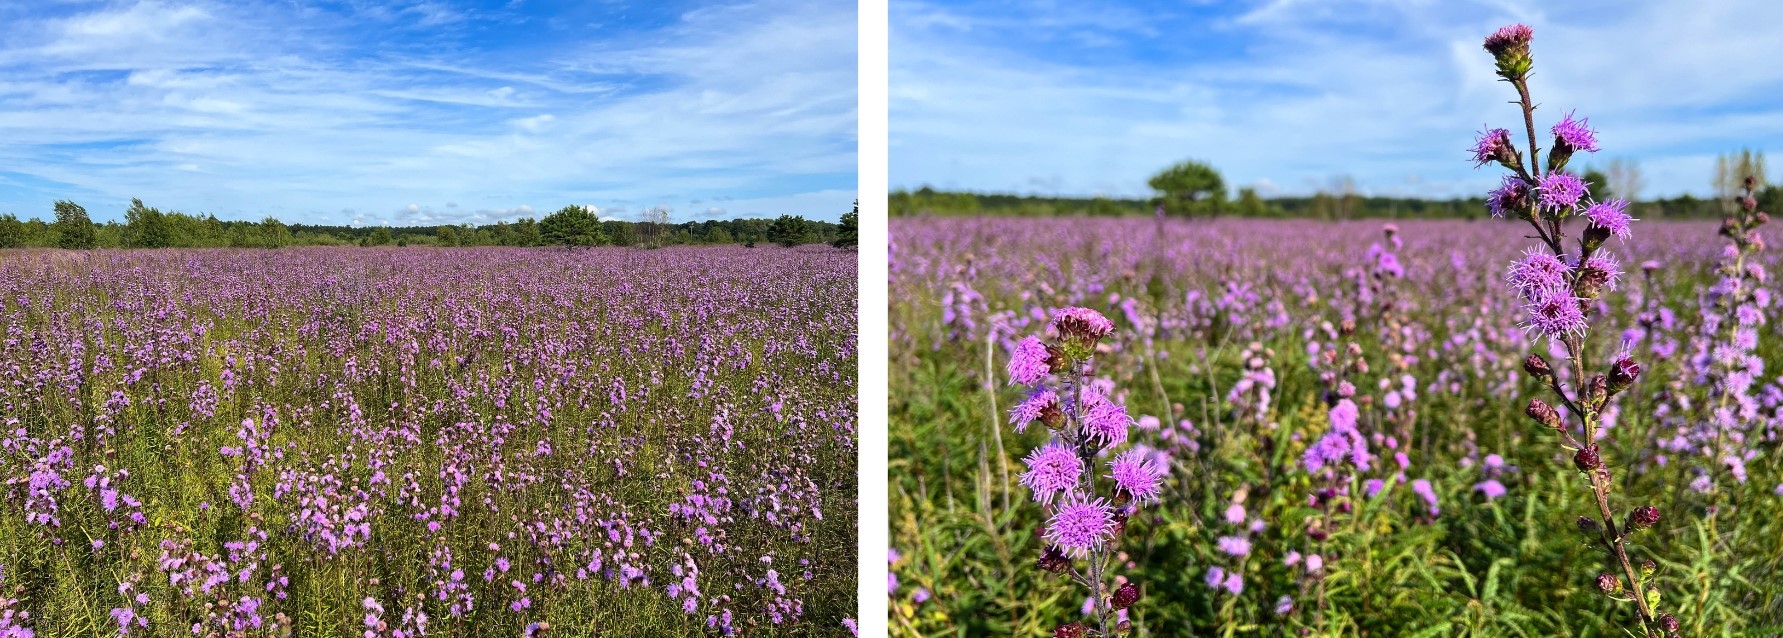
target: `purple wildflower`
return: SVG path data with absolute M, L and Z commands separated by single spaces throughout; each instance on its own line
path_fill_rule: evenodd
M 1105 445 L 1115 445 L 1126 440 L 1128 428 L 1133 422 L 1125 407 L 1098 393 L 1092 393 L 1085 400 L 1085 409 L 1082 419 L 1082 433 L 1091 440 L 1100 440 Z
M 1556 172 L 1542 178 L 1539 185 L 1539 200 L 1543 209 L 1554 212 L 1573 207 L 1588 193 L 1587 185 L 1575 175 Z
M 1028 336 L 1019 342 L 1015 348 L 1007 368 L 1010 376 L 1010 383 L 1032 386 L 1042 380 L 1050 371 L 1050 355 L 1045 345 L 1038 337 Z
M 1599 150 L 1594 131 L 1588 128 L 1588 118 L 1584 118 L 1574 121 L 1572 112 L 1568 112 L 1561 121 L 1552 127 L 1551 132 L 1555 135 L 1557 149 L 1562 143 L 1574 150 L 1581 150 L 1591 152 L 1595 152 Z
M 1045 538 L 1069 556 L 1080 559 L 1113 535 L 1113 510 L 1105 499 L 1087 499 L 1081 496 L 1073 496 L 1060 506 L 1046 525 Z
M 1243 537 L 1231 536 L 1225 536 L 1218 539 L 1218 547 L 1222 552 L 1232 556 L 1245 556 L 1251 551 L 1251 544 L 1249 540 Z
M 1502 156 L 1506 156 L 1507 151 L 1514 152 L 1509 131 L 1502 128 L 1494 128 L 1481 133 L 1471 151 L 1474 155 L 1474 160 L 1477 168 L 1487 163 L 1495 161 Z
M 1109 463 L 1112 472 L 1107 476 L 1113 479 L 1117 487 L 1139 502 L 1156 502 L 1160 493 L 1166 470 L 1146 456 L 1145 451 L 1139 448 L 1132 448 L 1117 457 Z
M 1489 500 L 1494 500 L 1503 496 L 1506 492 L 1506 488 L 1497 479 L 1489 479 L 1475 485 L 1474 489 L 1480 492 Z M 1435 501 L 1432 497 L 1430 500 Z
M 1080 460 L 1071 448 L 1056 442 L 1033 450 L 1025 460 L 1030 469 L 1020 476 L 1020 482 L 1031 490 L 1035 501 L 1050 504 L 1059 494 L 1075 487 L 1081 478 L 1083 468 Z
M 1533 300 L 1553 291 L 1566 289 L 1573 269 L 1565 261 L 1551 253 L 1541 249 L 1527 251 L 1523 259 L 1512 262 L 1506 277 L 1511 286 L 1527 300 Z
M 1528 208 L 1531 196 L 1529 185 L 1516 175 L 1507 174 L 1501 177 L 1501 184 L 1499 188 L 1490 191 L 1487 203 L 1488 208 L 1494 217 L 1503 217 L 1510 213 L 1520 214 Z
M 1632 236 L 1629 223 L 1633 220 L 1627 212 L 1628 202 L 1620 199 L 1612 199 L 1601 202 L 1592 203 L 1585 209 L 1584 214 L 1592 225 L 1605 229 L 1613 236 L 1626 239 Z
M 1414 492 L 1424 499 L 1427 503 L 1430 515 L 1434 516 L 1440 513 L 1437 496 L 1431 483 L 1425 479 L 1417 479 L 1412 482 L 1412 488 Z
M 1055 312 L 1051 325 L 1061 337 L 1092 341 L 1098 340 L 1113 332 L 1114 327 L 1112 322 L 1100 313 L 1092 309 L 1080 307 L 1066 307 Z
M 1050 389 L 1040 388 L 1030 393 L 1028 397 L 1011 409 L 1009 421 L 1017 433 L 1023 432 L 1028 425 L 1034 421 L 1042 419 L 1048 411 L 1058 408 L 1058 395 Z

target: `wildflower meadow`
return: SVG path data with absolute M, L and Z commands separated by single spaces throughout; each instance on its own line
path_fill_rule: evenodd
M 856 614 L 856 257 L 826 246 L 755 248 L 732 246 L 657 249 L 377 248 L 194 249 L 0 252 L 0 636 L 354 636 L 839 635 Z
M 1494 66 L 1518 119 L 1478 132 L 1473 149 L 1456 149 L 1455 160 L 1504 173 L 1477 220 L 1311 221 L 1155 218 L 919 217 L 893 220 L 891 258 L 891 626 L 894 636 L 1783 636 L 1783 469 L 1777 461 L 1783 390 L 1770 274 L 1778 265 L 1762 234 L 1769 217 L 1752 196 L 1761 176 L 1749 176 L 1718 222 L 1638 220 L 1629 202 L 1597 194 L 1569 168 L 1616 138 L 1591 126 L 1587 104 L 1544 107 L 1525 82 L 1539 56 L 1529 27 L 1514 24 L 1487 36 L 1477 62 Z

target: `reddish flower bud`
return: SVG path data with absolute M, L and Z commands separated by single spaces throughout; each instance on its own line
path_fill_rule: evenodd
M 1595 539 L 1601 535 L 1601 528 L 1598 522 L 1595 518 L 1582 516 L 1577 519 L 1577 527 L 1580 532 Z
M 1084 638 L 1086 635 L 1086 629 L 1081 623 L 1075 622 L 1061 625 L 1056 628 L 1053 634 L 1054 638 Z
M 1610 394 L 1618 393 L 1630 387 L 1638 378 L 1642 370 L 1642 366 L 1628 356 L 1622 356 L 1612 366 L 1608 378 L 1608 390 Z
M 1658 623 L 1661 629 L 1668 632 L 1676 631 L 1680 625 L 1679 621 L 1675 615 L 1666 613 L 1660 615 L 1658 619 Z
M 1608 573 L 1600 573 L 1596 578 L 1596 586 L 1602 592 L 1609 595 L 1614 595 L 1622 592 L 1623 586 L 1619 578 L 1612 574 Z
M 1586 387 L 1586 401 L 1592 406 L 1600 408 L 1606 403 L 1609 395 L 1607 378 L 1604 375 L 1600 374 L 1593 377 L 1588 383 Z
M 1552 369 L 1547 360 L 1538 354 L 1530 354 L 1526 359 L 1524 363 L 1524 370 L 1533 377 L 1545 383 L 1549 381 L 1553 374 Z
M 1037 561 L 1037 567 L 1044 571 L 1055 574 L 1064 572 L 1070 565 L 1070 560 L 1058 547 L 1049 545 Z
M 1634 509 L 1630 514 L 1628 520 L 1628 526 L 1633 529 L 1639 530 L 1651 527 L 1657 524 L 1661 519 L 1661 513 L 1656 507 L 1650 506 L 1642 506 Z
M 1116 610 L 1126 609 L 1136 603 L 1140 598 L 1140 591 L 1134 583 L 1129 581 L 1117 588 L 1111 597 L 1111 602 Z
M 1528 405 L 1525 412 L 1531 419 L 1544 426 L 1557 429 L 1561 428 L 1562 424 L 1560 416 L 1554 408 L 1539 399 L 1532 399 Z
M 1597 446 L 1594 445 L 1590 447 L 1581 449 L 1574 455 L 1574 461 L 1575 465 L 1580 471 L 1589 472 L 1599 469 L 1603 466 L 1601 456 L 1597 450 Z

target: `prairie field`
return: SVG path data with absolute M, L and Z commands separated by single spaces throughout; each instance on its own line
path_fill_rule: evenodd
M 527 249 L 327 248 L 0 252 L 0 636 L 356 636 L 837 635 L 856 613 L 856 259 L 853 252 L 808 245 L 801 248 Z
M 1624 571 L 1600 546 L 1598 506 L 1580 460 L 1561 440 L 1586 433 L 1538 425 L 1525 411 L 1532 399 L 1554 400 L 1525 364 L 1532 352 L 1550 360 L 1559 384 L 1570 389 L 1631 359 L 1639 378 L 1603 403 L 1595 443 L 1610 471 L 1620 547 L 1645 568 L 1646 597 L 1677 618 L 1684 636 L 1783 636 L 1783 472 L 1777 459 L 1783 368 L 1767 273 L 1776 271 L 1775 249 L 1738 259 L 1715 222 L 1640 221 L 1632 239 L 1610 238 L 1596 255 L 1614 272 L 1588 309 L 1596 318 L 1575 369 L 1559 342 L 1527 328 L 1528 306 L 1506 283 L 1507 267 L 1531 245 L 1529 224 L 1505 220 L 1281 221 L 1226 219 L 921 217 L 891 221 L 890 631 L 903 636 L 1077 635 L 1108 602 L 1090 599 L 1079 570 L 1137 586 L 1112 605 L 1135 636 L 1620 636 L 1633 608 L 1620 586 L 1605 594 Z M 1026 337 L 1058 338 L 1060 308 L 1095 310 L 1113 322 L 1076 390 L 1105 396 L 1131 415 L 1125 445 L 1166 473 L 1156 499 L 1117 500 L 1106 565 L 1050 554 L 1049 543 L 1067 538 L 1043 527 L 1066 505 L 1046 502 L 1028 463 L 1056 434 L 1010 414 L 1029 398 L 1010 362 Z M 1326 450 L 1342 409 L 1350 409 L 1342 454 Z M 1623 524 L 1634 506 L 1656 507 L 1658 523 Z M 1736 299 L 1727 294 L 1736 278 L 1749 287 Z

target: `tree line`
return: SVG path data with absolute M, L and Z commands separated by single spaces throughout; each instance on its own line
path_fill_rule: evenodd
M 644 221 L 600 220 L 588 206 L 566 206 L 537 220 L 530 217 L 490 224 L 393 227 L 362 227 L 284 223 L 270 215 L 258 222 L 221 220 L 216 217 L 158 210 L 135 198 L 125 212 L 123 222 L 94 223 L 85 208 L 71 201 L 56 201 L 51 221 L 0 213 L 0 248 L 38 247 L 72 249 L 117 248 L 212 247 L 273 248 L 303 245 L 367 246 L 553 246 L 586 247 L 607 245 L 649 247 L 692 244 L 779 244 L 785 247 L 819 242 L 849 248 L 857 243 L 858 204 L 837 223 L 807 219 L 787 214 L 775 219 L 739 219 L 670 223 L 667 209 L 648 210 Z
M 936 215 L 941 216 L 1043 216 L 1066 215 L 1095 216 L 1152 215 L 1161 211 L 1167 216 L 1342 219 L 1365 218 L 1480 218 L 1489 216 L 1483 195 L 1448 199 L 1368 196 L 1358 193 L 1353 178 L 1337 177 L 1311 195 L 1263 197 L 1252 187 L 1240 187 L 1233 197 L 1219 172 L 1204 162 L 1186 161 L 1162 170 L 1147 182 L 1156 194 L 1148 198 L 1072 197 L 941 191 L 925 186 L 914 191 L 896 190 L 889 195 L 889 213 L 894 216 Z M 1687 193 L 1674 197 L 1640 198 L 1645 182 L 1638 165 L 1624 159 L 1611 160 L 1604 169 L 1588 168 L 1580 175 L 1597 199 L 1622 198 L 1633 202 L 1631 211 L 1637 218 L 1719 218 L 1727 212 L 1735 187 L 1748 173 L 1759 177 L 1761 186 L 1757 198 L 1765 210 L 1783 210 L 1783 188 L 1766 182 L 1763 152 L 1745 151 L 1721 155 L 1712 187 L 1715 195 L 1703 199 Z

